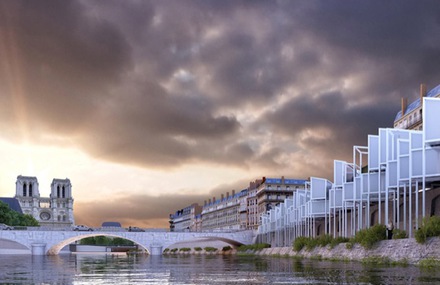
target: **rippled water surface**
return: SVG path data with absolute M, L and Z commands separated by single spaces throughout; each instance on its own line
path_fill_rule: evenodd
M 440 284 L 440 273 L 436 270 L 422 270 L 415 266 L 401 267 L 381 267 L 367 266 L 357 263 L 330 262 L 307 260 L 298 261 L 290 258 L 235 256 L 202 255 L 174 256 L 132 256 L 128 257 L 124 255 L 71 255 L 49 256 L 32 256 L 0 255 L 0 284 L 21 284 L 193 284 L 365 284 Z

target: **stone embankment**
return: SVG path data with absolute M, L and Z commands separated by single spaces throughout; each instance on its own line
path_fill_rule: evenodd
M 324 247 L 318 247 L 311 250 L 303 249 L 298 252 L 294 251 L 291 247 L 266 248 L 253 254 L 260 255 L 297 256 L 307 258 L 315 258 L 317 257 L 325 259 L 362 261 L 367 258 L 382 258 L 397 262 L 406 262 L 410 264 L 416 264 L 425 259 L 433 259 L 440 260 L 440 238 L 428 238 L 425 244 L 420 244 L 416 242 L 414 238 L 391 240 L 386 240 L 379 242 L 371 249 L 366 249 L 357 243 L 350 249 L 347 248 L 345 243 L 340 244 L 332 248 L 330 246 Z

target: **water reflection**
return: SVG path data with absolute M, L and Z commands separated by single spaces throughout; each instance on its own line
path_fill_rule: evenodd
M 94 255 L 82 255 L 39 256 L 19 255 L 0 255 L 0 283 L 41 284 L 178 284 L 322 284 L 369 284 L 373 285 L 386 284 L 427 284 L 440 283 L 440 274 L 437 270 L 431 271 L 421 270 L 416 266 L 400 267 L 384 267 L 366 266 L 360 263 L 336 262 L 305 260 L 297 260 L 290 258 L 274 258 L 255 256 L 219 256 L 215 255 L 159 256 Z

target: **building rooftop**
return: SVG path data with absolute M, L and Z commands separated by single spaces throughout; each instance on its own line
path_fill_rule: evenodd
M 21 214 L 23 213 L 20 205 L 18 200 L 15 198 L 6 198 L 0 197 L 0 201 L 1 201 L 5 203 L 13 210 Z
M 307 180 L 301 179 L 284 179 L 284 184 L 287 185 L 301 185 L 305 184 L 306 181 L 307 183 Z M 282 178 L 266 178 L 264 182 L 264 183 L 269 184 L 282 184 Z
M 101 226 L 102 227 L 121 227 L 121 224 L 118 222 L 106 221 L 108 222 L 103 222 Z
M 212 203 L 208 203 L 203 207 L 208 207 L 214 205 L 219 204 L 226 201 L 239 198 L 247 195 L 248 191 L 248 189 L 244 189 L 239 192 L 234 194 L 235 195 L 226 196 L 228 197 L 223 197 L 223 199 L 215 199 L 217 200 L 210 202 Z
M 419 98 L 407 106 L 405 113 L 409 113 L 421 106 L 421 99 Z M 435 97 L 440 94 L 440 85 L 438 85 L 427 93 L 426 96 L 427 97 Z M 400 110 L 397 114 L 394 121 L 395 122 L 402 118 L 402 110 Z

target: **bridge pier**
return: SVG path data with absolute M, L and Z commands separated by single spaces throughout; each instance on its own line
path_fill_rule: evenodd
M 45 249 L 46 247 L 46 243 L 35 243 L 31 244 L 32 248 L 31 251 L 32 255 L 45 255 L 46 253 Z
M 153 255 L 162 255 L 162 245 L 156 244 L 152 244 L 150 247 L 150 254 Z

